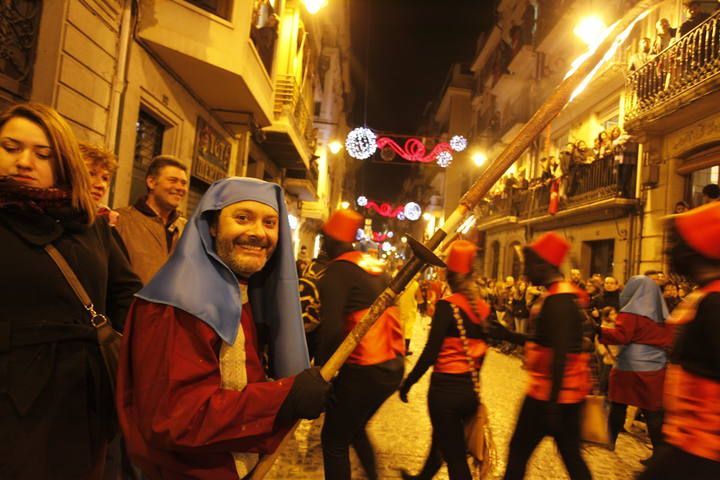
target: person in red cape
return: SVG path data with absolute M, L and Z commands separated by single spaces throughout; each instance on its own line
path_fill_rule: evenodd
M 137 297 L 128 316 L 123 339 L 117 385 L 118 416 L 132 461 L 151 479 L 185 479 L 232 480 L 249 477 L 261 454 L 273 453 L 296 418 L 316 418 L 322 410 L 330 389 L 317 369 L 310 369 L 299 304 L 296 274 L 283 191 L 278 185 L 254 179 L 233 177 L 215 182 L 203 196 L 174 253 Z M 266 366 L 262 360 L 267 349 L 270 364 Z M 276 380 L 268 380 L 267 369 Z
M 570 247 L 569 243 L 555 232 L 548 232 L 523 249 L 525 274 L 533 285 L 543 286 L 548 290 L 532 308 L 530 322 L 535 325 L 535 332 L 532 338 L 525 343 L 525 366 L 530 378 L 527 394 L 521 409 L 510 445 L 505 479 L 521 479 L 525 476 L 526 464 L 536 447 L 545 436 L 551 435 L 554 439 L 571 479 L 591 479 L 591 474 L 580 453 L 580 417 L 581 407 L 590 389 L 588 355 L 582 351 L 584 314 L 581 310 L 588 302 L 586 293 L 569 283 L 564 281 L 559 269 Z
M 613 328 L 602 328 L 599 340 L 603 344 L 622 345 L 614 366 L 610 373 L 608 398 L 611 402 L 609 425 L 611 448 L 614 449 L 617 438 L 625 422 L 627 406 L 632 405 L 642 409 L 646 418 L 649 434 L 653 447 L 653 455 L 657 453 L 662 444 L 662 396 L 667 358 L 665 351 L 672 345 L 672 332 L 665 324 L 668 311 L 660 290 L 654 280 L 644 275 L 638 275 L 631 278 L 621 293 L 619 299 L 621 308 Z
M 646 471 L 638 475 L 640 480 L 663 479 L 720 479 L 720 203 L 711 203 L 671 218 L 670 231 L 671 245 L 669 252 L 673 271 L 688 278 L 699 285 L 671 314 L 667 323 L 676 328 L 677 333 L 667 369 L 663 403 L 665 414 L 663 429 L 666 445 L 653 459 Z
M 397 389 L 404 371 L 404 339 L 402 326 L 397 308 L 392 306 L 382 313 L 349 357 L 333 382 L 334 401 L 328 405 L 321 436 L 325 478 L 331 480 L 350 480 L 349 445 L 353 446 L 369 479 L 377 479 L 374 450 L 365 430 L 366 424 L 389 396 Z M 326 363 L 348 334 L 361 319 L 373 302 L 389 283 L 382 266 L 375 257 L 353 250 L 352 243 L 364 219 L 359 213 L 348 210 L 335 211 L 322 227 L 324 247 L 330 259 L 324 276 L 318 283 L 320 295 L 320 324 L 317 330 L 315 359 L 318 365 Z
M 403 382 L 399 390 L 401 400 L 407 402 L 410 389 L 432 365 L 433 369 L 428 394 L 428 404 L 433 431 L 430 452 L 419 475 L 411 475 L 404 470 L 400 473 L 404 479 L 430 480 L 446 461 L 450 479 L 473 479 L 466 458 L 466 448 L 464 434 L 464 420 L 474 414 L 479 405 L 479 399 L 468 357 L 469 353 L 475 370 L 481 369 L 488 347 L 487 340 L 488 335 L 498 336 L 504 339 L 513 334 L 497 323 L 489 324 L 490 306 L 479 297 L 473 275 L 473 263 L 477 247 L 467 240 L 456 240 L 450 245 L 447 260 L 447 278 L 452 294 L 440 300 L 433 318 L 427 343 L 415 366 Z M 463 335 L 467 341 L 467 352 L 464 345 Z M 456 310 L 460 320 L 455 317 Z M 491 330 L 493 326 L 500 330 Z

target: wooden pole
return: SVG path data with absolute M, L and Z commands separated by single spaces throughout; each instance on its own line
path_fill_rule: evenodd
M 543 129 L 558 115 L 569 102 L 574 91 L 599 63 L 610 48 L 619 34 L 632 26 L 640 15 L 653 7 L 660 0 L 642 0 L 628 10 L 599 45 L 571 75 L 567 76 L 516 135 L 512 141 L 498 157 L 493 160 L 462 198 L 459 205 L 450 215 L 443 226 L 437 230 L 424 246 L 431 252 L 436 251 L 447 235 L 459 228 L 466 216 L 530 145 L 533 139 L 542 133 Z M 331 380 L 357 346 L 362 338 L 384 311 L 393 304 L 396 297 L 427 262 L 415 254 L 395 276 L 388 287 L 380 294 L 360 321 L 321 369 L 321 374 L 327 381 Z M 262 479 L 272 466 L 289 434 L 274 454 L 262 458 L 251 476 L 252 480 Z

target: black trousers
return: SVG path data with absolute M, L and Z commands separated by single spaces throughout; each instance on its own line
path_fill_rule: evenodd
M 651 411 L 643 409 L 650 439 L 653 446 L 653 456 L 663 447 L 662 425 L 664 418 L 664 411 Z M 626 418 L 627 405 L 613 402 L 612 401 L 609 416 L 609 430 L 611 443 L 614 445 L 620 432 L 621 432 Z
M 528 460 L 537 446 L 544 437 L 549 435 L 554 438 L 563 461 L 571 479 L 591 479 L 590 471 L 580 453 L 580 414 L 582 403 L 568 404 L 558 404 L 534 399 L 526 395 L 510 445 L 505 479 L 520 480 L 524 478 Z
M 417 477 L 420 480 L 431 480 L 442 465 L 443 461 L 447 462 L 449 478 L 453 480 L 473 480 L 467 461 L 466 448 L 464 436 L 464 420 L 475 412 L 479 405 L 477 395 L 474 390 L 472 378 L 468 375 L 432 373 L 428 395 L 428 406 L 433 429 L 431 447 L 423 469 Z
M 638 480 L 674 480 L 678 479 L 697 480 L 717 479 L 720 478 L 720 462 L 718 462 L 691 454 L 680 449 L 673 445 L 666 445 L 658 455 L 653 455 L 653 460 L 646 470 L 637 477 Z
M 404 369 L 404 361 L 401 356 L 393 360 L 370 366 L 347 364 L 343 367 L 333 385 L 334 400 L 327 409 L 321 436 L 325 477 L 329 480 L 349 480 L 351 476 L 349 453 L 349 445 L 353 446 L 369 479 L 376 480 L 377 476 L 374 450 L 365 430 L 366 424 L 390 395 L 396 391 L 403 377 Z

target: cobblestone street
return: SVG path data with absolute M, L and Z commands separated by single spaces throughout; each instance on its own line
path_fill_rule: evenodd
M 369 424 L 369 434 L 375 445 L 380 479 L 400 479 L 398 468 L 404 468 L 416 473 L 422 467 L 430 442 L 431 428 L 427 411 L 426 400 L 429 372 L 411 390 L 408 404 L 402 403 L 396 393 L 386 402 Z M 491 426 L 496 446 L 498 459 L 492 478 L 500 478 L 504 472 L 508 446 L 525 388 L 526 376 L 517 357 L 504 355 L 491 348 L 483 368 L 483 398 L 489 409 Z M 273 480 L 298 479 L 322 479 L 322 456 L 320 444 L 321 418 L 314 421 L 303 421 L 284 449 L 282 455 L 266 478 Z M 585 447 L 584 454 L 595 479 L 619 480 L 632 478 L 642 467 L 639 461 L 652 453 L 643 440 L 628 434 L 620 434 L 615 452 L 592 446 Z M 564 479 L 568 477 L 552 440 L 547 437 L 537 449 L 529 464 L 526 479 Z M 422 349 L 427 333 L 427 318 L 417 322 L 411 349 L 416 353 L 408 358 L 407 369 L 411 368 Z M 352 453 L 353 479 L 367 478 Z M 435 479 L 447 480 L 447 472 L 444 466 Z

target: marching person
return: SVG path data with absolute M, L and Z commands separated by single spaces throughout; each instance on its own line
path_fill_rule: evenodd
M 533 243 L 523 248 L 525 274 L 533 285 L 543 286 L 548 290 L 532 308 L 530 323 L 536 326 L 532 340 L 525 343 L 525 365 L 530 377 L 528 391 L 522 406 L 509 449 L 509 454 L 505 479 L 521 479 L 525 476 L 526 464 L 536 447 L 545 436 L 550 435 L 554 438 L 570 477 L 574 479 L 591 479 L 591 474 L 580 453 L 580 409 L 590 389 L 588 355 L 582 351 L 584 314 L 581 310 L 587 302 L 587 295 L 575 285 L 564 281 L 559 269 L 570 247 L 569 243 L 555 232 L 549 232 L 536 239 Z
M 675 216 L 670 226 L 672 242 L 669 252 L 673 271 L 685 276 L 698 284 L 699 288 L 688 296 L 674 311 L 667 322 L 679 331 L 670 357 L 664 390 L 665 421 L 663 427 L 666 445 L 664 450 L 655 455 L 647 470 L 638 477 L 642 480 L 687 478 L 692 479 L 720 478 L 720 351 L 720 241 L 720 203 L 715 202 Z
M 404 340 L 397 307 L 389 307 L 376 321 L 347 360 L 333 383 L 334 401 L 328 407 L 321 435 L 325 476 L 329 480 L 350 480 L 349 445 L 353 446 L 369 479 L 377 479 L 374 450 L 365 430 L 367 423 L 383 403 L 397 388 L 402 379 L 404 368 Z M 322 227 L 325 248 L 330 260 L 324 275 L 319 282 L 321 318 L 317 333 L 316 365 L 325 364 L 345 337 L 360 320 L 378 295 L 386 288 L 389 279 L 384 273 L 382 264 L 368 254 L 353 251 L 352 242 L 364 219 L 360 214 L 349 210 L 337 210 Z
M 625 421 L 627 406 L 631 405 L 643 410 L 647 421 L 648 432 L 653 446 L 653 456 L 662 445 L 662 394 L 667 359 L 665 351 L 672 343 L 672 333 L 664 324 L 668 311 L 659 288 L 653 279 L 644 275 L 638 275 L 630 278 L 620 296 L 620 310 L 613 328 L 601 328 L 599 341 L 604 344 L 623 345 L 616 359 L 615 365 L 610 373 L 608 398 L 611 403 L 609 422 L 611 448 L 614 449 L 616 441 Z
M 488 346 L 486 339 L 490 329 L 488 322 L 491 307 L 479 297 L 472 270 L 476 249 L 475 245 L 465 240 L 456 240 L 450 245 L 447 260 L 447 280 L 452 294 L 439 301 L 433 318 L 427 343 L 415 366 L 403 382 L 399 390 L 401 400 L 407 403 L 410 390 L 432 364 L 433 368 L 428 395 L 428 406 L 433 429 L 431 448 L 422 470 L 418 475 L 411 475 L 404 470 L 400 473 L 404 479 L 431 480 L 442 465 L 443 461 L 447 463 L 450 480 L 473 479 L 466 458 L 466 448 L 463 427 L 464 420 L 474 414 L 479 405 L 479 399 L 469 362 L 468 355 L 472 358 L 474 369 L 479 370 L 482 366 Z M 512 335 L 495 322 L 495 325 L 508 335 Z M 467 352 L 464 344 L 467 340 Z
M 255 179 L 233 177 L 215 182 L 203 196 L 173 255 L 146 287 L 139 292 L 128 316 L 121 354 L 117 398 L 119 418 L 132 460 L 152 479 L 180 479 L 195 478 L 220 480 L 244 478 L 256 465 L 259 454 L 272 454 L 295 419 L 318 417 L 322 410 L 330 388 L 316 369 L 308 369 L 308 357 L 298 299 L 297 280 L 283 192 L 279 185 Z M 268 380 L 263 359 L 267 351 L 270 372 L 275 380 Z

